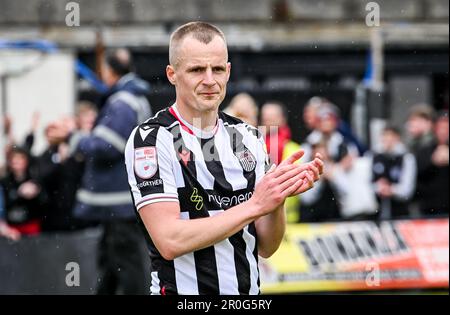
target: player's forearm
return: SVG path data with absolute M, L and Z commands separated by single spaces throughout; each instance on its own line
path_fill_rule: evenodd
M 260 218 L 256 220 L 256 229 L 258 237 L 258 251 L 260 256 L 267 258 L 273 255 L 279 247 L 284 236 L 286 224 L 286 217 L 283 204 L 274 211 L 267 215 Z
M 230 237 L 238 232 L 257 218 L 257 211 L 256 206 L 249 202 L 245 202 L 219 214 L 212 217 L 190 220 L 177 219 L 171 230 L 167 232 L 166 242 L 160 252 L 166 259 L 171 260 L 184 254 L 206 248 L 222 241 Z

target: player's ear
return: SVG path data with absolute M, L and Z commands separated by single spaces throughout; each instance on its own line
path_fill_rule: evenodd
M 227 82 L 228 82 L 230 77 L 231 71 L 231 64 L 229 61 L 226 66 L 227 72 Z
M 176 74 L 174 69 L 172 65 L 168 65 L 166 68 L 166 74 L 169 81 L 172 85 L 176 85 Z

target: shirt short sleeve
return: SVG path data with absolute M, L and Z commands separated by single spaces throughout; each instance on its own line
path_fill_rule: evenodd
M 159 202 L 178 202 L 178 196 L 176 182 L 173 170 L 173 155 L 170 150 L 173 146 L 173 141 L 170 133 L 163 128 L 144 124 L 135 129 L 128 140 L 125 151 L 125 159 L 128 176 L 128 180 L 136 209 L 139 210 L 146 205 Z

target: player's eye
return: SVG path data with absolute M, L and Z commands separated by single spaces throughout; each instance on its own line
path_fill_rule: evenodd
M 213 70 L 214 72 L 219 73 L 225 72 L 225 68 L 223 67 L 214 67 Z
M 201 67 L 195 67 L 193 68 L 192 68 L 188 71 L 194 73 L 199 73 L 203 71 L 203 68 Z

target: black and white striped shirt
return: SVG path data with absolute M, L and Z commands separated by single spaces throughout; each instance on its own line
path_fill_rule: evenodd
M 186 220 L 213 216 L 247 200 L 252 196 L 255 185 L 267 171 L 268 161 L 264 140 L 258 130 L 224 113 L 219 113 L 216 127 L 210 132 L 203 132 L 183 120 L 175 105 L 160 112 L 132 132 L 126 148 L 126 162 L 130 185 L 135 204 L 137 210 L 149 204 L 165 201 L 180 202 L 180 217 Z M 257 247 L 257 238 L 255 224 L 251 223 L 242 230 L 229 238 L 210 247 L 186 254 L 171 261 L 164 260 L 149 237 L 147 239 L 152 260 L 152 294 L 259 294 L 259 277 Z

